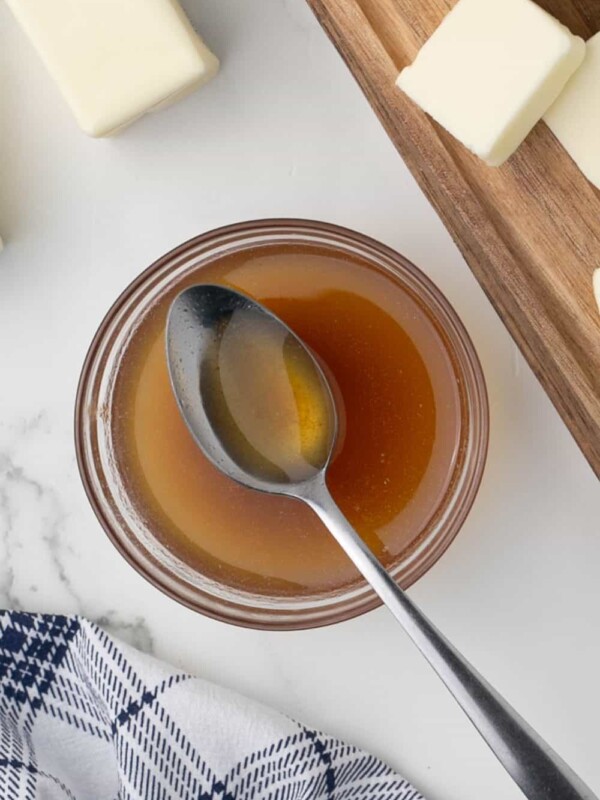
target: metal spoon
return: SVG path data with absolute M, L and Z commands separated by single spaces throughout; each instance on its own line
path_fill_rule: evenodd
M 596 796 L 567 765 L 464 658 L 433 625 L 399 587 L 342 514 L 326 487 L 326 474 L 337 437 L 337 413 L 329 383 L 312 353 L 281 320 L 250 298 L 222 286 L 202 285 L 185 289 L 170 306 L 167 329 L 167 355 L 172 385 L 184 420 L 202 451 L 222 472 L 239 483 L 259 491 L 298 498 L 312 508 L 432 666 L 527 798 L 534 800 L 597 800 Z M 308 421 L 308 433 L 294 424 L 294 402 L 302 406 L 297 415 Z

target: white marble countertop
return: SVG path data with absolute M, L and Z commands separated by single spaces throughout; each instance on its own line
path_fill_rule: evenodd
M 597 721 L 600 717 L 600 493 L 597 480 L 501 324 L 442 225 L 405 168 L 343 64 L 301 0 L 189 0 L 184 5 L 224 64 L 216 81 L 170 110 L 148 117 L 114 140 L 92 141 L 78 131 L 49 78 L 4 6 L 0 4 L 0 231 L 8 244 L 0 259 L 0 603 L 13 608 L 87 615 L 133 643 L 200 675 L 236 689 L 378 754 L 413 781 L 432 800 L 515 800 L 522 797 L 385 610 L 329 629 L 287 634 L 240 630 L 200 617 L 162 595 L 131 570 L 105 537 L 85 498 L 76 467 L 72 431 L 73 403 L 78 375 L 89 341 L 108 306 L 134 276 L 162 253 L 197 233 L 234 221 L 275 215 L 319 218 L 359 229 L 398 249 L 424 269 L 452 300 L 475 341 L 487 376 L 492 412 L 491 451 L 482 490 L 462 533 L 441 561 L 410 593 L 481 670 L 600 794 L 600 765 Z

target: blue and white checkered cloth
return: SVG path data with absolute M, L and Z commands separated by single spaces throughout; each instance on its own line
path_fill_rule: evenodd
M 423 800 L 405 780 L 376 758 L 331 737 L 309 729 L 247 699 L 169 667 L 114 640 L 92 623 L 77 617 L 32 615 L 18 612 L 0 612 L 0 800 L 221 800 Z

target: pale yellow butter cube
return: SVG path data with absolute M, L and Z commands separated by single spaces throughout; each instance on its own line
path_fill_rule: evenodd
M 600 312 L 600 269 L 596 269 L 593 274 L 593 289 L 596 302 L 598 307 L 598 311 Z
M 600 33 L 589 40 L 586 47 L 586 55 L 582 66 L 571 79 L 564 90 L 545 116 L 544 120 L 590 182 L 600 189 Z
M 512 154 L 556 99 L 584 58 L 585 43 L 531 0 L 459 0 L 418 54 L 414 63 L 399 74 L 397 85 L 438 122 L 472 151 L 492 166 L 499 166 Z
M 9 6 L 29 36 L 73 111 L 82 129 L 91 136 L 107 136 L 127 125 L 148 111 L 175 100 L 209 80 L 218 71 L 218 61 L 198 36 L 176 0 L 7 0 Z

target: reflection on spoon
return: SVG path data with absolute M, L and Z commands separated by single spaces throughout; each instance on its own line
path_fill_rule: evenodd
M 220 320 L 212 343 L 202 364 L 199 387 L 212 429 L 219 432 L 222 444 L 232 459 L 249 472 L 279 483 L 305 481 L 317 474 L 327 460 L 334 427 L 334 423 L 323 377 L 314 360 L 298 340 L 274 320 L 250 307 L 234 309 L 229 316 Z

